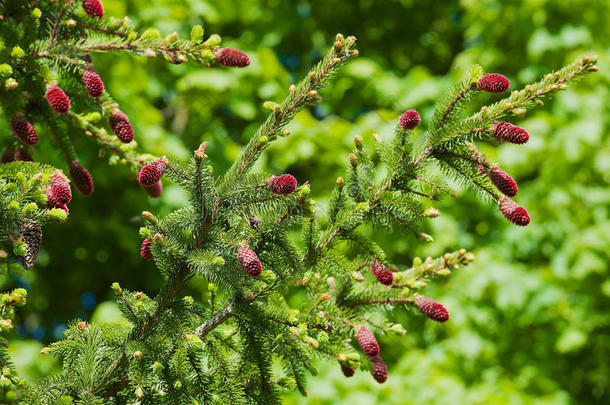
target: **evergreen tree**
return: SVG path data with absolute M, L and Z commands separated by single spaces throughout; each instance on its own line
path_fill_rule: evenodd
M 431 167 L 439 166 L 447 178 L 461 180 L 498 207 L 507 219 L 520 227 L 530 224 L 529 213 L 510 198 L 519 192 L 515 180 L 477 149 L 476 142 L 522 144 L 530 138 L 526 130 L 500 120 L 524 113 L 550 93 L 567 88 L 568 81 L 588 71 L 596 71 L 595 58 L 585 57 L 469 115 L 460 112 L 480 92 L 504 93 L 511 87 L 508 78 L 476 67 L 439 102 L 422 131 L 419 112 L 409 109 L 397 118 L 393 140 L 377 140 L 377 152 L 366 150 L 362 137 L 356 135 L 344 178 L 337 178 L 327 211 L 322 212 L 310 197 L 310 183 L 287 174 L 252 173 L 253 165 L 271 143 L 291 134 L 285 127 L 302 108 L 321 102 L 320 91 L 341 66 L 357 55 L 354 37 L 338 36 L 328 53 L 299 84 L 291 86 L 284 101 L 264 103 L 270 112 L 227 173 L 214 174 L 205 151 L 216 146 L 204 141 L 187 161 L 164 157 L 156 159 L 135 153 L 131 123 L 104 89 L 102 81 L 93 68 L 88 52 L 127 52 L 163 58 L 172 63 L 194 62 L 244 68 L 251 62 L 244 52 L 219 47 L 220 37 L 213 35 L 203 42 L 203 28 L 194 27 L 190 41 L 173 34 L 163 39 L 154 28 L 138 33 L 126 19 L 106 22 L 101 1 L 37 1 L 37 8 L 26 2 L 6 0 L 0 3 L 1 58 L 0 73 L 7 77 L 0 91 L 0 102 L 16 137 L 3 161 L 27 160 L 25 147 L 39 141 L 33 122 L 44 125 L 66 157 L 73 183 L 85 195 L 94 190 L 90 174 L 78 163 L 72 138 L 81 132 L 94 138 L 113 156 L 137 171 L 140 184 L 153 197 L 161 193 L 161 177 L 165 175 L 187 191 L 190 204 L 162 218 L 143 211 L 141 257 L 153 261 L 166 281 L 154 296 L 125 289 L 116 282 L 112 287 L 126 323 L 92 324 L 75 320 L 65 332 L 65 337 L 42 351 L 62 359 L 63 373 L 29 386 L 17 376 L 4 347 L 0 344 L 1 392 L 6 403 L 47 404 L 153 404 L 280 403 L 281 391 L 296 389 L 307 396 L 307 374 L 314 373 L 317 358 L 333 359 L 348 378 L 358 370 L 369 372 L 379 384 L 389 376 L 375 334 L 406 332 L 380 312 L 380 307 L 407 306 L 436 322 L 446 322 L 450 315 L 443 305 L 422 294 L 428 283 L 446 276 L 475 259 L 471 253 L 461 250 L 407 265 L 393 262 L 364 230 L 370 225 L 389 232 L 402 228 L 426 243 L 434 239 L 420 230 L 421 221 L 440 215 L 433 203 L 443 194 L 456 195 L 442 180 L 431 177 Z M 19 274 L 35 265 L 45 220 L 65 221 L 72 192 L 66 178 L 57 169 L 35 162 L 13 162 L 0 165 L 1 270 Z M 11 329 L 15 306 L 24 305 L 26 291 L 18 289 L 2 295 L 0 329 Z M 200 303 L 182 293 L 183 287 L 195 276 L 208 281 L 209 299 Z M 288 298 L 295 288 L 304 291 L 309 298 L 297 305 Z M 100 120 L 103 115 L 115 136 L 110 136 Z

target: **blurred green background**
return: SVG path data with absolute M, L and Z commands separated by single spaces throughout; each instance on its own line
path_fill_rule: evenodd
M 93 54 L 94 65 L 134 125 L 141 149 L 151 153 L 187 156 L 204 140 L 210 141 L 208 152 L 217 173 L 225 170 L 266 115 L 261 106 L 265 100 L 281 100 L 292 85 L 324 54 L 338 32 L 357 36 L 361 56 L 347 66 L 322 93 L 325 102 L 298 115 L 290 127 L 293 135 L 274 144 L 258 167 L 274 173 L 291 172 L 300 182 L 311 181 L 314 198 L 322 203 L 337 176 L 342 175 L 353 135 L 361 133 L 370 145 L 375 131 L 388 140 L 398 114 L 406 108 L 418 108 L 425 123 L 438 96 L 473 63 L 509 76 L 513 90 L 585 54 L 598 53 L 600 70 L 514 122 L 531 133 L 529 144 L 487 150 L 521 184 L 516 200 L 529 210 L 533 222 L 525 230 L 508 224 L 495 207 L 478 200 L 467 190 L 459 189 L 459 198 L 441 202 L 442 216 L 429 225 L 436 242 L 425 247 L 406 235 L 379 235 L 380 242 L 398 264 L 409 265 L 415 256 L 435 255 L 462 247 L 475 251 L 476 263 L 456 273 L 445 283 L 431 286 L 426 293 L 445 304 L 453 318 L 441 327 L 400 309 L 391 314 L 409 330 L 405 337 L 380 336 L 390 375 L 386 384 L 378 386 L 367 372 L 346 380 L 336 363 L 319 363 L 319 375 L 310 379 L 309 398 L 287 395 L 288 404 L 610 404 L 610 188 L 610 27 L 610 2 L 603 0 L 434 0 L 317 0 L 303 1 L 273 0 L 103 0 L 107 16 L 128 16 L 139 24 L 187 36 L 195 23 L 223 36 L 223 44 L 245 50 L 252 58 L 251 66 L 245 70 L 207 69 L 194 65 L 173 65 L 127 56 Z M 78 145 L 80 157 L 96 179 L 96 192 L 90 197 L 75 196 L 67 224 L 49 226 L 39 265 L 18 282 L 30 289 L 28 306 L 24 308 L 10 349 L 28 380 L 53 371 L 58 365 L 37 353 L 44 344 L 62 337 L 64 323 L 74 318 L 103 320 L 116 316 L 109 287 L 112 282 L 153 294 L 163 281 L 152 264 L 139 259 L 138 214 L 143 210 L 166 213 L 185 204 L 184 193 L 168 182 L 161 200 L 149 200 L 123 166 L 109 166 L 93 144 L 84 138 Z M 36 157 L 63 166 L 60 155 L 42 147 Z M 205 294 L 205 284 L 194 284 L 188 292 L 197 298 Z M 17 282 L 1 278 L 3 291 Z M 491 99 L 481 95 L 476 104 Z

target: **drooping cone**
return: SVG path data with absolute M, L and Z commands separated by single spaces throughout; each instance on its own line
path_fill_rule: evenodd
M 379 282 L 385 285 L 391 285 L 394 279 L 392 271 L 383 265 L 383 263 L 375 257 L 371 263 L 370 268 L 372 272 L 375 276 Z
M 154 185 L 146 186 L 142 186 L 148 195 L 153 198 L 157 198 L 160 197 L 163 191 L 163 187 L 161 181 L 157 181 L 159 182 L 152 184 Z
M 512 197 L 516 195 L 518 191 L 518 186 L 514 179 L 507 174 L 504 170 L 496 166 L 492 166 L 489 173 L 489 177 L 492 182 L 501 192 L 507 196 Z
M 153 256 L 150 248 L 151 242 L 149 238 L 145 238 L 147 239 L 144 239 L 141 246 L 141 250 L 140 254 L 143 259 L 148 260 L 152 260 Z
M 499 208 L 502 214 L 510 221 L 515 224 L 519 226 L 527 226 L 530 222 L 530 218 L 529 214 L 525 208 L 518 205 L 514 201 L 507 197 L 502 197 L 499 202 Z
M 284 195 L 293 193 L 296 189 L 297 185 L 297 180 L 292 175 L 288 174 L 284 174 L 279 176 L 274 176 L 269 182 L 268 186 L 269 190 L 275 193 Z
M 144 186 L 151 186 L 158 182 L 164 174 L 167 167 L 167 163 L 165 159 L 161 158 L 151 162 L 146 165 L 140 170 L 138 179 L 140 183 Z
M 68 203 L 71 201 L 72 195 L 70 186 L 67 180 L 59 173 L 54 173 L 51 178 L 49 189 L 54 198 L 58 205 L 63 205 Z
M 70 176 L 75 186 L 79 192 L 83 195 L 88 195 L 92 193 L 94 189 L 94 182 L 92 177 L 88 170 L 81 165 L 77 160 L 73 160 L 69 166 L 69 170 Z
M 379 354 L 379 346 L 376 340 L 374 335 L 365 327 L 361 327 L 357 334 L 357 338 L 358 342 L 365 354 L 369 356 L 375 356 Z
M 529 141 L 529 133 L 524 129 L 507 122 L 496 122 L 492 127 L 492 132 L 498 139 L 506 141 L 515 144 L 523 144 Z
M 52 84 L 47 86 L 46 97 L 49 104 L 54 111 L 61 114 L 65 113 L 69 110 L 70 106 L 70 100 L 63 90 L 56 85 Z
M 262 270 L 262 265 L 258 257 L 255 252 L 246 245 L 243 245 L 239 247 L 237 255 L 238 260 L 246 273 L 253 277 L 257 277 L 261 274 Z
M 42 228 L 40 224 L 34 221 L 29 221 L 22 224 L 20 230 L 21 237 L 23 241 L 27 246 L 26 253 L 22 259 L 23 267 L 26 269 L 31 269 L 36 263 L 42 241 Z
M 419 114 L 416 110 L 407 110 L 400 116 L 399 121 L 399 125 L 405 130 L 409 130 L 413 129 L 418 126 L 421 121 L 421 118 Z
M 446 322 L 449 318 L 449 314 L 445 307 L 439 303 L 429 298 L 419 295 L 415 299 L 415 303 L 420 312 L 427 316 L 429 318 L 435 321 L 440 322 Z
M 20 139 L 25 143 L 29 145 L 35 145 L 38 139 L 37 134 L 33 126 L 26 120 L 22 117 L 13 117 L 10 121 L 11 127 L 16 136 Z
M 104 91 L 104 85 L 98 73 L 93 69 L 93 68 L 89 67 L 84 70 L 83 75 L 83 82 L 87 91 L 91 96 L 96 98 L 102 95 Z
M 124 143 L 128 143 L 132 141 L 134 137 L 133 127 L 132 127 L 128 118 L 119 108 L 115 108 L 112 115 L 109 118 L 109 122 L 114 134 Z
M 15 150 L 14 155 L 13 154 L 14 161 L 33 161 L 33 157 L 32 156 L 28 151 L 27 149 L 23 148 L 17 148 L 19 149 Z
M 370 359 L 373 367 L 372 368 L 371 373 L 375 380 L 379 383 L 384 383 L 387 379 L 388 374 L 386 365 L 382 358 L 378 354 Z
M 482 90 L 488 92 L 499 93 L 504 92 L 508 90 L 510 86 L 510 81 L 504 76 L 500 74 L 494 73 L 490 73 L 492 74 L 487 74 L 480 78 L 477 83 L 477 87 Z
M 342 363 L 341 364 L 341 369 L 346 378 L 347 377 L 352 377 L 355 373 L 355 369 Z
M 220 48 L 215 51 L 215 55 L 219 63 L 224 66 L 231 67 L 245 67 L 250 64 L 250 60 L 247 54 L 242 51 L 236 49 L 228 48 Z
M 103 6 L 100 0 L 83 0 L 83 5 L 82 3 L 83 8 L 88 15 L 92 17 L 102 18 L 104 15 L 104 11 Z

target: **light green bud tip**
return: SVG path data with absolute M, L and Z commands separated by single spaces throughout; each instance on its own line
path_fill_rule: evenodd
M 265 101 L 263 104 L 263 108 L 267 110 L 273 111 L 277 108 L 281 106 L 280 105 L 272 101 Z
M 52 209 L 47 212 L 47 216 L 54 221 L 59 222 L 64 222 L 67 218 L 67 214 L 63 209 L 57 208 L 53 208 L 55 209 Z
M 42 13 L 40 9 L 38 8 L 34 8 L 31 12 L 31 16 L 36 19 L 39 19 L 42 15 Z
M 258 140 L 258 143 L 261 144 L 266 144 L 269 140 L 270 139 L 266 136 L 260 136 Z
M 26 255 L 27 251 L 27 245 L 26 243 L 22 241 L 18 241 L 13 244 L 13 251 L 16 256 L 22 257 Z
M 144 238 L 150 238 L 152 234 L 152 233 L 149 229 L 145 227 L 141 227 L 139 230 L 139 235 Z
M 15 58 L 23 58 L 25 55 L 25 53 L 21 47 L 17 46 L 14 46 L 11 52 L 11 56 Z
M 225 265 L 225 261 L 223 257 L 219 256 L 213 259 L 213 264 L 217 266 L 223 266 Z
M 18 263 L 10 263 L 8 268 L 9 272 L 16 276 L 16 277 L 20 277 L 25 273 L 25 269 Z
M 204 35 L 204 28 L 200 25 L 196 25 L 192 28 L 191 33 L 191 39 L 193 42 L 197 42 L 201 41 Z
M 161 36 L 160 32 L 156 29 L 154 28 L 150 28 L 145 30 L 142 34 L 140 38 L 141 41 L 152 40 L 160 38 Z
M 0 76 L 10 76 L 13 72 L 13 70 L 11 66 L 7 64 L 0 64 Z
M 26 204 L 25 205 L 22 210 L 22 215 L 24 216 L 28 216 L 33 213 L 37 211 L 38 207 L 39 206 L 35 203 L 31 202 Z
M 216 34 L 212 34 L 205 42 L 204 45 L 206 45 L 208 47 L 212 48 L 216 46 L 220 45 L 220 44 L 222 40 L 220 36 Z

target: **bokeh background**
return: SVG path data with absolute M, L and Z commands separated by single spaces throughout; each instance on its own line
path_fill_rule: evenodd
M 437 241 L 424 247 L 412 238 L 380 235 L 380 242 L 399 264 L 407 265 L 417 256 L 435 255 L 462 247 L 474 251 L 478 260 L 443 283 L 430 287 L 427 294 L 446 304 L 453 317 L 441 327 L 400 309 L 391 312 L 409 330 L 405 337 L 380 336 L 391 375 L 385 385 L 379 385 L 365 372 L 346 380 L 335 363 L 319 363 L 319 374 L 311 378 L 308 398 L 288 394 L 287 404 L 610 404 L 610 133 L 610 3 L 605 0 L 299 0 L 103 0 L 108 17 L 128 16 L 143 26 L 155 26 L 166 34 L 176 31 L 187 37 L 193 24 L 202 24 L 208 33 L 220 33 L 224 45 L 237 47 L 250 53 L 253 63 L 245 70 L 207 69 L 194 65 L 174 65 L 127 56 L 93 55 L 94 65 L 134 125 L 139 146 L 152 154 L 187 156 L 204 140 L 210 141 L 209 154 L 217 172 L 226 169 L 266 114 L 261 107 L 265 100 L 282 100 L 290 85 L 303 76 L 325 52 L 337 32 L 356 35 L 361 56 L 349 64 L 322 94 L 325 102 L 298 115 L 291 127 L 292 135 L 275 143 L 259 166 L 273 173 L 288 172 L 311 183 L 314 196 L 320 203 L 345 166 L 353 135 L 361 133 L 369 144 L 375 131 L 388 138 L 400 110 L 417 107 L 425 121 L 442 91 L 474 63 L 509 77 L 515 89 L 585 54 L 599 54 L 600 71 L 573 85 L 538 109 L 513 122 L 528 129 L 532 137 L 528 144 L 488 150 L 521 184 L 517 201 L 529 209 L 533 222 L 526 230 L 509 225 L 494 207 L 478 200 L 467 190 L 459 189 L 459 198 L 441 202 L 442 217 L 432 221 L 429 231 Z M 49 226 L 39 265 L 20 280 L 0 278 L 2 290 L 19 283 L 31 290 L 10 348 L 23 376 L 32 380 L 57 370 L 58 364 L 38 353 L 46 343 L 61 338 L 66 322 L 74 318 L 101 320 L 117 317 L 109 286 L 116 280 L 126 288 L 154 293 L 163 281 L 152 264 L 139 259 L 138 214 L 143 210 L 166 213 L 185 204 L 185 194 L 169 182 L 160 201 L 147 198 L 124 166 L 111 166 L 88 139 L 78 144 L 82 159 L 96 180 L 96 192 L 90 197 L 75 196 L 67 224 Z M 43 146 L 36 157 L 63 166 L 60 155 Z M 203 281 L 188 292 L 200 299 L 207 291 Z

